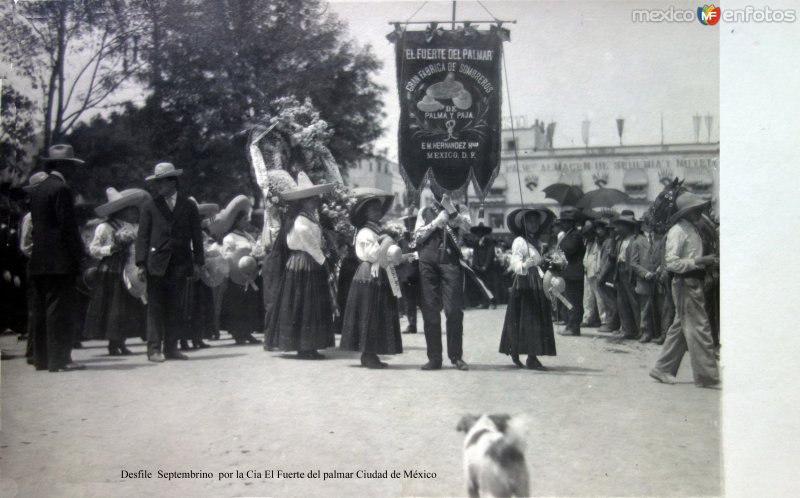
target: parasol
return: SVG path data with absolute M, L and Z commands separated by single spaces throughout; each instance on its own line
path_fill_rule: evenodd
M 605 188 L 600 188 L 586 193 L 579 199 L 575 205 L 580 208 L 588 208 L 611 207 L 618 204 L 627 203 L 631 201 L 630 197 L 625 193 L 617 189 Z
M 583 191 L 579 188 L 575 186 L 562 183 L 555 183 L 543 189 L 546 198 L 550 198 L 555 200 L 562 205 L 569 205 L 574 206 L 577 201 L 583 197 Z

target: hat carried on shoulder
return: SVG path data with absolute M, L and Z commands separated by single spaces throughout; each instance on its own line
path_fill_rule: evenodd
M 75 154 L 72 146 L 68 144 L 56 144 L 49 147 L 47 156 L 41 158 L 41 160 L 46 162 L 53 161 L 66 161 L 84 165 L 85 161 L 84 161 L 75 157 Z
M 315 186 L 306 173 L 301 171 L 298 175 L 296 183 L 293 187 L 279 194 L 284 200 L 291 201 L 298 200 L 324 194 L 330 192 L 334 187 L 334 183 L 327 183 L 316 185 Z
M 95 208 L 95 214 L 99 217 L 106 217 L 116 212 L 124 209 L 128 207 L 139 207 L 145 202 L 151 198 L 149 193 L 142 189 L 135 188 L 118 191 L 112 187 L 106 188 L 107 202 Z
M 381 202 L 381 217 L 385 216 L 391 207 L 394 201 L 394 195 L 390 193 L 380 189 L 368 187 L 354 188 L 353 193 L 356 198 L 356 202 L 350 210 L 350 218 L 355 227 L 361 227 L 366 221 L 366 216 L 363 209 L 368 202 L 376 199 Z
M 710 202 L 690 192 L 684 192 L 679 195 L 675 201 L 675 205 L 677 210 L 669 219 L 669 224 L 674 224 L 690 212 L 696 210 L 706 207 Z
M 216 237 L 220 239 L 231 231 L 237 218 L 241 212 L 246 212 L 252 208 L 252 203 L 248 197 L 244 195 L 238 195 L 232 199 L 222 211 L 214 217 L 209 227 L 210 232 Z
M 28 181 L 28 184 L 22 187 L 24 191 L 29 192 L 29 193 L 33 191 L 45 180 L 49 177 L 48 173 L 43 171 L 39 171 L 39 172 L 32 174 Z
M 524 217 L 530 213 L 535 213 L 539 218 L 540 224 L 539 233 L 555 219 L 555 214 L 550 210 L 546 208 L 520 208 L 512 211 L 507 215 L 506 224 L 510 232 L 517 236 L 525 236 Z
M 146 181 L 150 181 L 159 180 L 164 178 L 177 177 L 181 175 L 183 171 L 182 169 L 176 169 L 172 163 L 165 162 L 159 163 L 154 167 L 154 174 L 149 176 L 145 178 Z

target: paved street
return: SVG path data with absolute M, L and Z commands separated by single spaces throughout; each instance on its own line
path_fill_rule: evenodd
M 465 317 L 465 358 L 472 370 L 463 373 L 447 365 L 442 371 L 424 372 L 418 368 L 426 360 L 424 335 L 403 335 L 405 354 L 387 358 L 391 368 L 379 372 L 359 367 L 358 354 L 328 350 L 326 360 L 314 362 L 263 351 L 260 346 L 235 346 L 226 334 L 209 349 L 191 352 L 189 362 L 147 363 L 144 345 L 137 339 L 129 341 L 134 357 L 108 357 L 105 342 L 90 341 L 72 356 L 90 367 L 85 371 L 60 373 L 36 372 L 19 357 L 2 362 L 2 431 L 0 435 L 0 496 L 284 496 L 457 496 L 466 494 L 461 469 L 463 435 L 454 430 L 463 413 L 528 414 L 527 455 L 533 496 L 697 496 L 721 494 L 720 391 L 694 388 L 687 358 L 674 386 L 660 385 L 647 376 L 660 347 L 632 342 L 616 343 L 588 328 L 582 337 L 557 337 L 558 356 L 541 358 L 548 372 L 519 370 L 497 350 L 505 309 L 496 310 L 469 310 Z M 400 471 L 400 478 L 308 478 L 308 472 Z M 209 472 L 212 478 L 158 479 L 159 472 Z M 25 344 L 3 335 L 0 345 L 11 354 L 22 355 Z M 266 478 L 266 470 L 306 473 L 303 478 Z M 404 470 L 436 474 L 434 478 L 401 477 Z M 123 469 L 133 476 L 151 472 L 152 478 L 121 478 Z

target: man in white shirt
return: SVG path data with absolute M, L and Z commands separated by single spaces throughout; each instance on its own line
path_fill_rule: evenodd
M 673 275 L 672 292 L 675 308 L 675 318 L 669 329 L 660 355 L 649 376 L 663 383 L 673 384 L 682 359 L 687 349 L 690 355 L 695 385 L 699 387 L 715 387 L 720 381 L 709 322 L 706 312 L 703 285 L 706 268 L 719 265 L 719 259 L 712 255 L 702 255 L 703 247 L 700 235 L 694 224 L 699 220 L 703 210 L 708 203 L 696 195 L 686 192 L 677 197 L 676 204 L 677 211 L 670 220 L 673 224 L 667 234 L 665 258 L 667 270 Z

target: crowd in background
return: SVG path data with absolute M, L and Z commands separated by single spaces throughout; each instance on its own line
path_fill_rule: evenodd
M 43 169 L 32 175 L 24 191 L 4 190 L 2 198 L 3 328 L 28 337 L 28 362 L 40 370 L 60 371 L 85 368 L 71 359 L 70 352 L 85 340 L 105 339 L 111 356 L 132 354 L 125 341 L 136 336 L 147 342 L 149 360 L 187 359 L 186 351 L 206 348 L 226 330 L 238 345 L 266 343 L 264 349 L 291 351 L 306 359 L 322 359 L 318 351 L 335 345 L 334 333 L 342 333 L 341 348 L 362 352 L 362 366 L 386 368 L 377 355 L 402 353 L 399 317 L 404 314 L 408 324 L 403 333 L 417 333 L 417 309 L 421 307 L 430 361 L 422 369 L 441 369 L 442 356 L 440 311 L 445 313 L 448 357 L 459 370 L 469 369 L 462 357 L 463 309 L 508 306 L 499 350 L 520 366 L 519 355 L 528 353 L 527 368 L 544 369 L 536 355 L 555 355 L 552 324 L 563 325 L 560 335 L 579 336 L 589 327 L 613 340 L 664 344 L 671 326 L 686 338 L 680 347 L 668 342 L 663 348 L 679 356 L 689 349 L 698 384 L 716 384 L 716 357 L 706 376 L 695 362 L 697 345 L 686 327 L 709 328 L 713 345 L 702 346 L 713 356 L 719 347 L 718 225 L 711 221 L 707 203 L 689 193 L 677 192 L 670 224 L 656 221 L 652 210 L 638 220 L 632 210 L 584 212 L 565 205 L 558 216 L 547 208 L 522 208 L 510 213 L 506 221 L 512 240 L 480 223 L 473 225 L 465 208 L 438 194 L 419 210 L 410 208 L 391 230 L 385 219 L 394 198 L 389 193 L 362 191 L 349 213 L 356 232 L 353 243 L 335 249 L 340 257 L 332 259 L 319 230 L 319 198 L 333 188 L 332 184 L 316 185 L 302 174 L 286 181 L 291 187 L 281 194 L 291 208 L 275 244 L 267 248 L 262 239 L 262 215 L 246 195 L 235 196 L 224 208 L 187 197 L 179 189 L 180 168 L 160 162 L 146 179 L 150 190 L 107 188 L 107 202 L 91 210 L 76 205 L 68 184 L 69 172 L 82 163 L 67 144 L 51 147 Z M 650 376 L 671 384 L 678 364 L 660 363 Z M 701 293 L 684 304 L 682 290 Z M 388 264 L 393 246 L 399 247 L 396 261 Z M 669 255 L 686 250 L 691 256 Z

